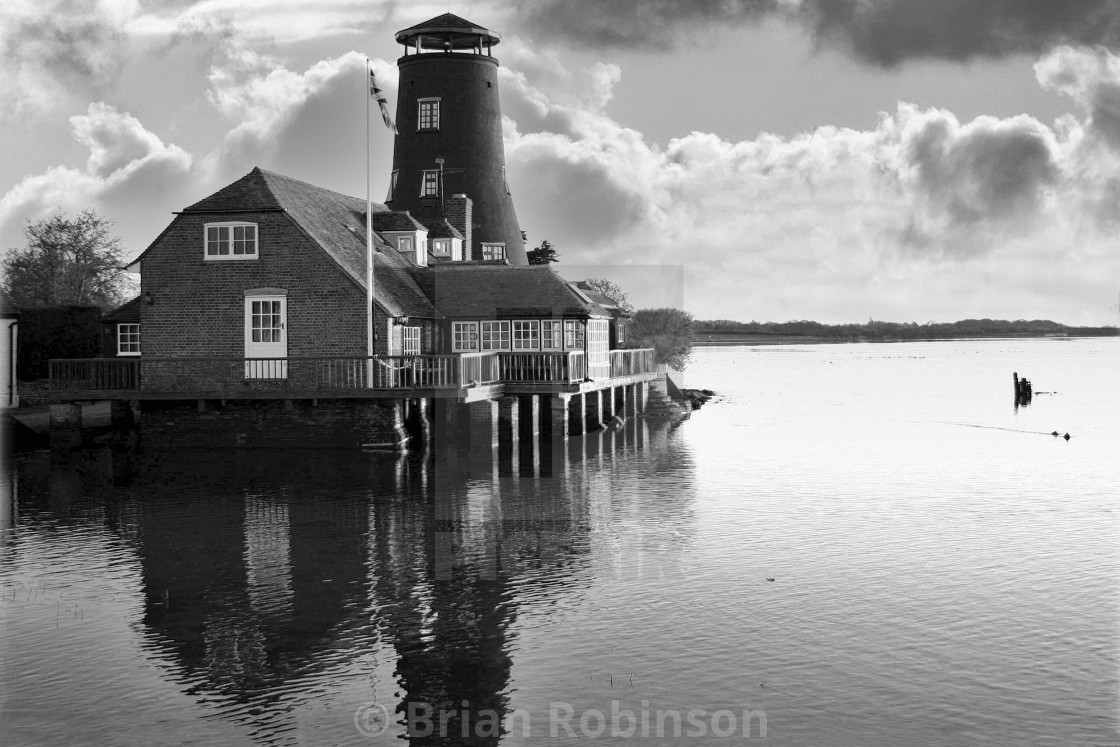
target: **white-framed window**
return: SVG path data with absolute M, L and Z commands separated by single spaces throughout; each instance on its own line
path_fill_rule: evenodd
M 439 194 L 439 173 L 437 170 L 423 171 L 423 173 L 420 196 L 425 197 L 437 197 Z
M 601 319 L 590 319 L 587 323 L 587 359 L 588 365 L 609 365 L 609 321 Z
M 482 321 L 480 325 L 480 334 L 481 350 L 510 350 L 510 321 Z
M 582 321 L 578 320 L 564 320 L 564 348 L 567 350 L 583 350 L 585 346 L 585 329 Z
M 251 260 L 258 258 L 257 237 L 257 224 L 242 222 L 205 223 L 204 232 L 204 256 L 206 260 Z
M 481 247 L 483 260 L 504 260 L 506 257 L 504 243 L 482 243 Z
M 255 343 L 279 343 L 283 341 L 284 319 L 282 307 L 283 299 L 249 299 L 250 308 L 250 342 Z
M 418 100 L 418 130 L 422 131 L 431 130 L 438 130 L 440 127 L 440 98 L 425 98 Z
M 413 241 L 412 237 L 406 236 L 402 236 L 398 238 L 398 248 L 401 253 L 410 254 L 413 252 Z
M 452 342 L 453 352 L 466 352 L 477 351 L 479 347 L 478 326 L 478 322 L 454 322 L 452 326 L 453 339 Z
M 445 255 L 450 253 L 450 239 L 432 239 L 433 245 L 432 253 L 438 255 Z
M 541 334 L 541 350 L 559 350 L 563 349 L 563 323 L 559 320 L 543 320 L 540 322 Z
M 117 352 L 118 356 L 138 356 L 141 354 L 140 345 L 140 323 L 117 323 Z
M 512 321 L 512 341 L 514 350 L 536 350 L 540 349 L 540 322 L 536 320 L 529 320 L 525 321 Z
M 407 326 L 402 328 L 402 355 L 420 355 L 421 347 L 421 328 L 418 326 Z

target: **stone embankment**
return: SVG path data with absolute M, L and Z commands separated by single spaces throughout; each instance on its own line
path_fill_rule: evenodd
M 647 406 L 643 416 L 649 418 L 686 418 L 690 416 L 692 411 L 698 409 L 706 402 L 714 396 L 714 391 L 703 389 L 681 389 L 682 399 L 672 398 L 656 390 L 650 390 Z
M 691 409 L 695 410 L 700 409 L 703 405 L 716 394 L 712 390 L 704 389 L 681 389 L 682 393 L 687 399 L 691 406 Z

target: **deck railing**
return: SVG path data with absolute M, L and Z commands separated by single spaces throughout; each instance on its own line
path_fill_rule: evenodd
M 610 350 L 610 377 L 614 378 L 631 375 L 655 372 L 656 366 L 653 349 L 649 348 L 636 349 Z
M 278 391 L 339 391 L 373 389 L 458 389 L 502 382 L 519 383 L 578 383 L 588 375 L 586 356 L 582 351 L 559 352 L 495 352 L 440 355 L 357 357 L 222 358 L 124 358 L 51 360 L 50 365 L 50 389 L 57 392 L 112 391 L 187 393 L 195 392 Z M 611 351 L 611 376 L 621 376 L 654 371 L 652 350 Z
M 586 357 L 583 351 L 551 352 L 535 352 L 499 353 L 500 361 L 500 380 L 506 382 L 527 383 L 531 382 L 554 383 L 572 383 L 584 380 L 587 374 Z
M 49 369 L 50 379 L 51 390 L 139 390 L 141 376 L 140 359 L 124 357 L 108 359 L 83 359 L 51 360 Z

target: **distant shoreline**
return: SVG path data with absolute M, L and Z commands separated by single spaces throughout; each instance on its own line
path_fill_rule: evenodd
M 841 337 L 719 333 L 697 333 L 692 344 L 699 347 L 782 345 L 868 343 L 930 342 L 972 340 L 1031 339 L 1053 339 L 1057 340 L 1070 339 L 1120 336 L 1116 331 L 1109 333 L 1087 334 L 1014 334 L 964 335 L 952 337 L 907 337 L 862 335 Z

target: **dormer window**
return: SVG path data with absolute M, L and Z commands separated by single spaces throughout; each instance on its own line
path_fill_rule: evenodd
M 433 247 L 432 252 L 437 255 L 445 255 L 450 254 L 450 239 L 433 239 L 432 242 Z
M 398 239 L 398 247 L 399 251 L 405 254 L 411 254 L 413 250 L 413 237 L 403 236 Z
M 257 259 L 257 225 L 253 223 L 240 222 L 206 223 L 204 229 L 204 259 L 209 260 L 236 260 Z
M 504 243 L 482 243 L 481 247 L 483 260 L 504 260 L 506 256 Z
M 430 131 L 439 130 L 440 126 L 440 98 L 427 98 L 418 100 L 418 131 Z
M 420 197 L 439 197 L 439 171 L 424 171 L 423 174 Z

